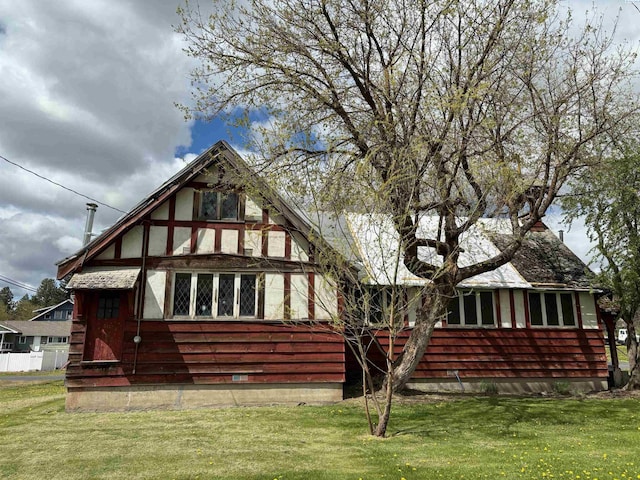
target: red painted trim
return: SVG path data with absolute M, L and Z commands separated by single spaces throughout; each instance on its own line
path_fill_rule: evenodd
M 222 230 L 221 228 L 215 228 L 214 248 L 214 252 L 216 253 L 220 253 L 221 251 Z
M 168 211 L 168 215 L 169 219 L 167 223 L 168 230 L 167 231 L 167 242 L 166 255 L 173 255 L 174 226 L 175 222 L 175 212 L 176 198 L 173 194 L 169 199 Z
M 266 225 L 270 223 L 269 221 L 269 217 L 268 210 L 266 209 L 262 209 L 262 223 Z
M 583 329 L 583 322 L 581 308 L 579 292 L 574 292 L 575 302 L 576 306 L 576 310 L 578 323 L 578 327 L 579 329 Z
M 528 290 L 523 290 L 524 307 L 526 326 L 527 330 L 531 328 L 531 326 L 529 308 L 528 294 Z
M 285 259 L 290 260 L 291 258 L 291 250 L 292 244 L 291 246 L 292 240 L 291 235 L 289 232 L 285 232 L 285 238 L 284 255 Z
M 198 229 L 195 225 L 194 227 L 193 225 L 191 233 L 190 248 L 190 253 L 195 254 L 197 251 L 198 230 Z
M 511 324 L 513 329 L 517 329 L 517 321 L 516 317 L 515 304 L 514 291 L 510 288 L 509 293 L 510 312 L 511 318 Z
M 119 259 L 121 258 L 122 240 L 122 236 L 118 236 L 114 242 L 114 259 Z
M 268 249 L 269 235 L 268 237 L 269 229 L 264 227 L 261 231 L 261 254 L 264 258 L 268 257 Z
M 284 275 L 284 303 L 283 307 L 284 313 L 284 320 L 291 320 L 291 273 L 287 271 Z
M 308 317 L 311 321 L 315 319 L 315 273 L 311 271 L 308 275 Z
M 238 229 L 238 234 L 237 251 L 239 255 L 244 255 L 245 235 L 245 230 L 243 227 L 242 229 Z

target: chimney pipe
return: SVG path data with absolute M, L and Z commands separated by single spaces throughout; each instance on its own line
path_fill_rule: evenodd
M 564 241 L 564 230 L 559 230 L 559 238 L 563 243 Z
M 93 224 L 94 216 L 98 205 L 94 203 L 87 203 L 87 216 L 84 234 L 83 241 L 83 246 L 88 244 L 91 240 Z

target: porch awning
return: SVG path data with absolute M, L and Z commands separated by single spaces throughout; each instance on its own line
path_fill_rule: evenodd
M 73 290 L 126 290 L 133 289 L 140 273 L 141 267 L 115 267 L 111 268 L 105 267 L 89 267 L 80 272 L 73 275 L 66 288 Z

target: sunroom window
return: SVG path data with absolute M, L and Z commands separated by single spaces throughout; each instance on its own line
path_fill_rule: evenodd
M 257 303 L 256 274 L 232 273 L 176 273 L 174 278 L 173 301 L 173 317 L 202 318 L 231 318 L 256 317 Z
M 576 326 L 576 318 L 572 293 L 548 292 L 528 292 L 530 322 L 532 326 L 564 326 L 571 327 Z
M 488 327 L 495 326 L 495 309 L 493 295 L 492 291 L 468 291 L 460 293 L 455 297 L 450 300 L 448 309 L 447 324 L 453 326 L 483 326 Z

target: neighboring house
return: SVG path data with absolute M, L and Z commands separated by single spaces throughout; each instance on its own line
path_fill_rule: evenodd
M 69 347 L 69 341 L 72 321 L 68 320 L 66 321 L 40 321 L 36 322 L 26 321 L 4 321 L 0 326 L 0 337 L 2 345 L 2 353 L 10 352 L 17 353 L 34 351 L 57 350 L 67 350 Z
M 392 282 L 403 287 L 412 307 L 405 319 L 409 327 L 414 319 L 422 280 L 401 269 L 395 278 L 389 273 L 397 243 L 384 216 L 349 215 L 314 223 L 297 211 L 260 179 L 226 143 L 220 141 L 147 197 L 116 224 L 72 256 L 58 263 L 58 278 L 73 275 L 67 286 L 74 293 L 75 303 L 67 379 L 67 408 L 85 410 L 184 407 L 226 404 L 325 402 L 340 400 L 344 384 L 355 364 L 341 335 L 336 334 L 329 320 L 341 314 L 347 290 L 339 292 L 333 281 L 322 273 L 313 253 L 331 249 L 362 271 L 362 281 L 376 291 L 380 309 L 384 306 L 385 291 Z M 606 389 L 607 364 L 594 296 L 590 291 L 582 263 L 541 224 L 518 257 L 498 270 L 470 279 L 460 286 L 461 295 L 451 305 L 450 317 L 436 329 L 427 354 L 415 373 L 411 386 L 427 389 L 471 388 L 490 381 L 505 390 L 550 390 L 555 382 L 568 380 L 584 388 Z M 465 255 L 483 259 L 497 250 L 506 238 L 499 222 L 487 221 L 465 239 Z M 354 251 L 343 252 L 344 244 Z
M 34 310 L 35 316 L 28 321 L 66 321 L 72 319 L 73 309 L 74 304 L 72 299 L 67 299 L 56 305 L 42 308 Z

